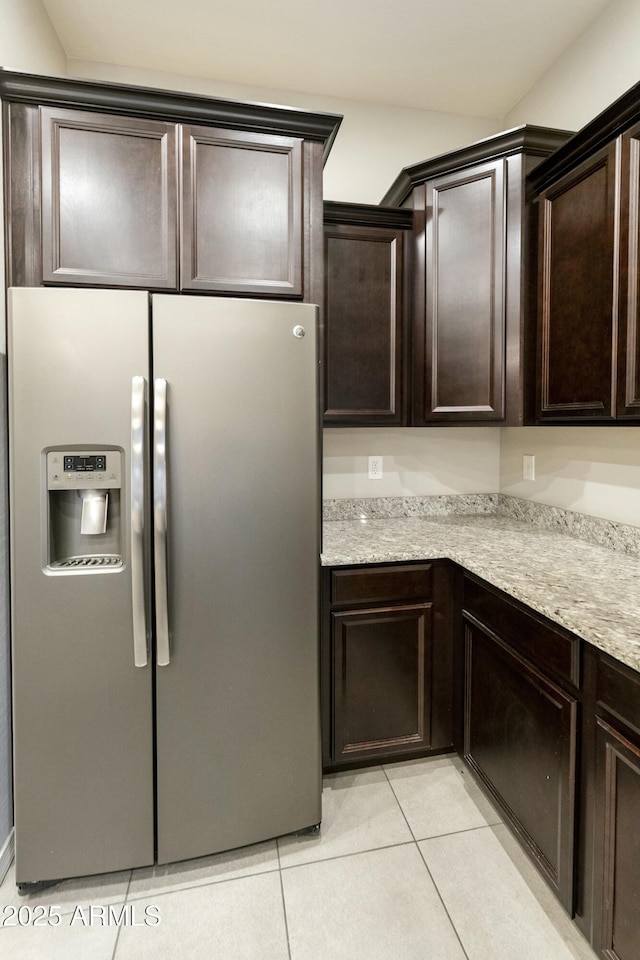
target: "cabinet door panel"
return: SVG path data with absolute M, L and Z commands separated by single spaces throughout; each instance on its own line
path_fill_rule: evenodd
M 617 318 L 615 207 L 616 203 L 616 167 L 615 144 L 578 168 L 545 193 L 541 200 L 541 250 L 539 394 L 537 416 L 539 420 L 591 419 L 606 420 L 614 416 L 614 393 L 613 348 Z
M 401 423 L 403 419 L 403 232 L 364 227 L 336 225 L 325 229 L 326 309 L 325 404 L 325 423 L 342 422 L 369 424 Z
M 573 839 L 576 748 L 576 701 L 511 651 L 490 631 L 468 619 L 465 628 L 466 666 L 465 757 L 492 795 L 567 909 L 572 910 L 573 882 Z
M 598 824 L 604 835 L 601 839 L 603 850 L 603 874 L 595 889 L 602 889 L 602 956 L 612 960 L 636 960 L 640 955 L 640 831 L 638 827 L 638 816 L 640 809 L 640 749 L 601 718 L 597 719 L 599 815 Z
M 183 216 L 183 240 L 181 260 L 181 288 L 278 296 L 302 296 L 302 141 L 295 138 L 184 125 L 182 135 Z
M 640 305 L 638 283 L 640 272 L 640 124 L 621 137 L 622 159 L 620 276 L 620 328 L 618 342 L 619 357 L 618 362 L 617 416 L 621 418 L 640 418 Z
M 428 685 L 431 669 L 431 603 L 412 606 L 378 608 L 332 615 L 333 650 L 333 760 L 407 752 L 430 744 L 430 707 Z
M 41 107 L 43 278 L 45 283 L 79 283 L 152 288 L 175 288 L 177 284 L 177 237 L 176 232 L 177 186 L 174 125 L 161 122 Z
M 414 422 L 461 420 L 496 420 L 504 417 L 505 263 L 505 193 L 504 160 L 498 160 L 433 180 L 426 185 L 426 226 L 425 316 L 417 320 L 422 327 L 415 340 L 421 346 L 416 353 Z

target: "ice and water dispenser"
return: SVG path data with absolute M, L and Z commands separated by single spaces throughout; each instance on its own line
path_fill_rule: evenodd
M 57 572 L 83 572 L 113 569 L 122 565 L 121 493 L 122 489 L 122 452 L 117 449 L 102 448 L 98 450 L 76 449 L 61 449 L 49 450 L 46 455 L 48 515 L 48 541 L 45 561 L 48 568 Z

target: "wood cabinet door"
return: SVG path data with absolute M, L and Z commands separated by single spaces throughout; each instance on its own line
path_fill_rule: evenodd
M 617 297 L 616 174 L 616 145 L 612 144 L 581 165 L 541 195 L 539 220 L 540 228 L 538 335 L 538 391 L 536 415 L 537 422 L 578 420 L 607 421 L 615 415 L 615 343 L 618 309 Z
M 42 162 L 42 244 L 43 278 L 45 283 L 104 285 L 164 289 L 177 287 L 177 177 L 175 124 L 73 110 L 40 107 Z
M 464 757 L 499 806 L 534 861 L 569 912 L 573 911 L 574 807 L 577 729 L 577 702 L 509 648 L 490 630 L 466 615 L 465 622 L 465 718 Z
M 617 417 L 640 419 L 640 305 L 638 284 L 640 275 L 640 123 L 621 137 L 621 198 L 620 213 L 621 229 L 620 252 L 620 297 L 619 312 Z
M 405 342 L 403 274 L 404 231 L 385 228 L 333 224 L 325 227 L 325 392 L 324 423 L 346 423 L 362 425 L 401 424 L 405 422 L 404 357 Z
M 416 323 L 414 339 L 414 389 L 413 424 L 420 425 L 441 421 L 494 421 L 504 418 L 506 231 L 505 160 L 499 159 L 454 172 L 428 182 L 424 189 L 423 235 L 418 237 L 418 245 L 424 245 L 424 271 L 418 270 L 420 289 L 416 298 Z
M 640 744 L 631 741 L 602 718 L 597 717 L 597 759 L 598 783 L 596 792 L 598 809 L 596 829 L 600 832 L 601 858 L 598 865 L 601 871 L 595 888 L 599 893 L 602 912 L 601 942 L 596 945 L 607 960 L 637 960 L 640 954 Z
M 332 614 L 333 678 L 332 729 L 332 755 L 334 761 L 363 759 L 380 755 L 400 754 L 429 746 L 431 705 L 430 700 L 432 607 L 430 603 L 381 607 Z
M 303 242 L 302 140 L 290 137 L 185 125 L 182 129 L 182 214 L 181 289 L 299 298 L 302 294 Z

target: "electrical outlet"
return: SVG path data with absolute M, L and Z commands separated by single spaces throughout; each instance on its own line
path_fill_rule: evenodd
M 523 461 L 522 474 L 524 480 L 535 480 L 535 455 L 523 455 Z
M 382 479 L 383 473 L 383 457 L 379 456 L 370 456 L 368 459 L 368 479 Z

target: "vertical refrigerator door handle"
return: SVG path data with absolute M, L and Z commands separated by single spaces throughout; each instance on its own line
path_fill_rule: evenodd
M 146 615 L 144 518 L 145 500 L 145 415 L 146 379 L 136 375 L 132 380 L 131 409 L 131 562 L 134 662 L 136 667 L 146 667 L 148 660 L 147 621 Z
M 156 378 L 154 390 L 154 537 L 157 662 L 158 666 L 167 666 L 170 662 L 170 652 L 168 592 L 167 529 L 167 380 Z

